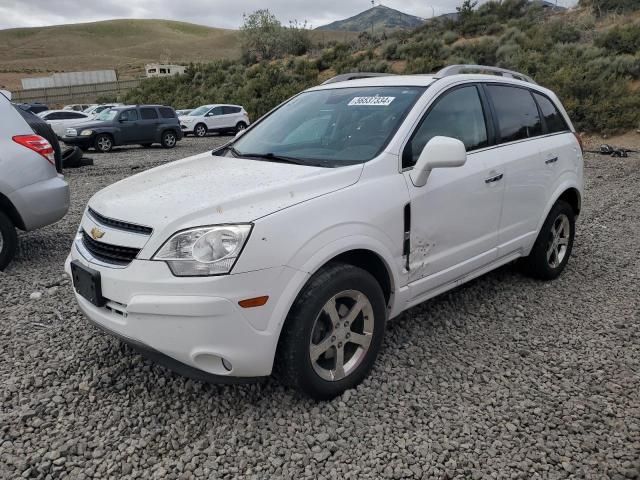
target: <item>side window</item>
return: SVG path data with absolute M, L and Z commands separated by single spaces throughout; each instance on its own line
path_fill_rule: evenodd
M 133 121 L 137 121 L 138 119 L 138 114 L 136 110 L 127 110 L 122 112 L 119 118 L 122 120 L 130 122 Z
M 501 143 L 504 143 L 534 137 L 542 134 L 542 125 L 536 104 L 531 94 L 528 90 L 516 87 L 497 85 L 488 85 L 487 88 L 496 112 L 498 127 L 498 131 Z
M 546 97 L 538 93 L 534 93 L 534 96 L 543 115 L 547 129 L 547 133 L 554 133 L 568 131 L 569 128 L 565 120 L 554 104 Z
M 62 114 L 58 113 L 52 113 L 45 116 L 45 120 L 57 120 L 61 118 L 60 115 Z
M 150 120 L 157 119 L 158 115 L 155 108 L 145 107 L 147 108 L 141 108 L 140 111 L 141 119 L 144 120 Z
M 465 144 L 467 151 L 470 151 L 488 146 L 488 139 L 486 125 L 481 101 L 476 86 L 467 86 L 450 91 L 439 98 L 423 119 L 411 138 L 403 153 L 403 168 L 414 166 L 428 141 L 435 136 L 445 136 L 459 139 Z
M 66 119 L 83 119 L 87 117 L 83 114 L 78 112 L 79 113 L 73 113 L 69 112 L 71 113 L 66 114 Z
M 228 114 L 236 114 L 240 112 L 240 108 L 236 107 L 232 107 L 226 106 L 222 108 L 225 115 Z
M 206 115 L 209 116 L 215 116 L 222 115 L 223 113 L 223 107 L 215 107 Z
M 160 114 L 162 118 L 176 118 L 176 115 L 174 110 L 168 107 L 160 107 L 159 110 Z

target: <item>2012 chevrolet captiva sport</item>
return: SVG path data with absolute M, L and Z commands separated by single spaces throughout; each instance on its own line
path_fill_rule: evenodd
M 273 110 L 223 148 L 152 169 L 119 182 L 97 193 L 89 202 L 65 268 L 74 282 L 78 304 L 92 322 L 183 374 L 224 382 L 244 381 L 273 374 L 315 399 L 329 399 L 360 383 L 370 371 L 381 348 L 386 321 L 413 306 L 520 257 L 528 272 L 541 279 L 554 279 L 564 270 L 571 253 L 583 189 L 582 148 L 566 112 L 555 94 L 518 73 L 487 67 L 451 66 L 431 76 L 382 76 L 354 75 L 357 79 L 339 78 L 303 92 Z

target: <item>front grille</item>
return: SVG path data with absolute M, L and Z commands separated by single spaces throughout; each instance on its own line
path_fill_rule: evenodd
M 153 229 L 149 227 L 134 224 L 112 219 L 104 216 L 96 212 L 93 209 L 89 208 L 88 209 L 89 214 L 97 221 L 101 224 L 112 228 L 129 232 L 137 233 L 147 235 L 152 235 Z
M 83 230 L 82 237 L 83 245 L 94 258 L 100 261 L 116 265 L 125 266 L 135 259 L 141 249 L 113 245 L 100 242 L 95 240 Z

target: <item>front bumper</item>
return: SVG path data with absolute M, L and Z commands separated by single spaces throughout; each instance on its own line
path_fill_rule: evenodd
M 186 125 L 181 123 L 180 128 L 181 126 L 181 131 L 183 134 L 193 134 L 194 132 L 194 125 Z
M 275 318 L 274 309 L 285 285 L 302 272 L 286 267 L 280 267 L 246 273 L 214 277 L 182 278 L 174 277 L 164 262 L 135 260 L 125 268 L 109 268 L 89 262 L 79 252 L 74 243 L 64 268 L 70 275 L 70 262 L 76 260 L 100 272 L 103 296 L 107 299 L 106 307 L 97 307 L 75 293 L 80 308 L 91 321 L 111 334 L 123 339 L 153 358 L 187 376 L 217 381 L 236 382 L 238 377 L 244 380 L 270 375 L 282 321 Z M 265 306 L 245 310 L 237 304 L 240 300 L 264 295 L 271 297 Z
M 63 136 L 61 139 L 65 144 L 73 146 L 77 146 L 81 148 L 87 149 L 93 146 L 94 140 L 94 134 L 89 136 L 76 136 L 72 137 L 68 136 Z
M 64 217 L 69 209 L 70 201 L 70 194 L 69 187 L 63 176 L 59 174 L 54 177 L 47 180 L 29 185 L 13 192 L 9 195 L 9 199 L 19 213 L 26 231 L 34 230 L 55 223 Z

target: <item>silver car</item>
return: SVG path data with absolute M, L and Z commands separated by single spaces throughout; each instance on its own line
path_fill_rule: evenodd
M 34 230 L 56 222 L 65 216 L 69 207 L 69 187 L 61 173 L 60 162 L 56 162 L 54 146 L 42 136 L 37 134 L 24 117 L 9 101 L 10 93 L 0 90 L 0 271 L 7 266 L 15 254 L 17 247 L 17 239 L 16 228 L 26 231 Z M 34 122 L 43 121 L 34 116 Z

